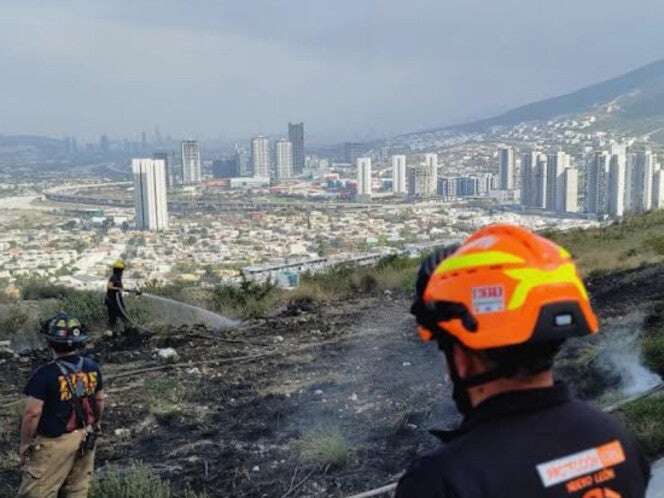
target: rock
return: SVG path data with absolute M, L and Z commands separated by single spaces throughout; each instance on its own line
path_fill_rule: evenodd
M 350 400 L 355 402 L 358 401 L 358 395 L 355 393 L 354 393 L 350 396 Z
M 314 391 L 314 394 L 319 396 L 322 395 L 323 395 L 323 391 L 320 389 L 318 389 Z
M 402 365 L 404 367 L 410 367 L 412 365 L 411 362 L 403 362 Z
M 187 374 L 194 375 L 201 375 L 201 372 L 199 368 L 195 367 L 188 369 L 186 371 Z
M 252 469 L 253 472 L 258 472 L 260 471 L 260 467 L 258 466 L 254 466 Z
M 112 338 L 114 336 L 114 332 L 111 330 L 106 330 L 103 334 L 104 337 L 108 338 Z
M 165 361 L 176 361 L 180 358 L 177 352 L 174 348 L 168 348 L 158 349 L 157 354 L 158 358 Z
M 278 342 L 284 342 L 284 340 L 285 340 L 283 336 L 279 335 L 277 336 L 275 336 L 275 341 Z
M 114 430 L 114 435 L 117 437 L 123 438 L 128 437 L 131 435 L 131 431 L 129 429 L 125 428 L 119 428 Z

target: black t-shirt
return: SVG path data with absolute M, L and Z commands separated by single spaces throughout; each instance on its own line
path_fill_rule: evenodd
M 48 437 L 58 437 L 66 432 L 67 424 L 72 415 L 73 407 L 69 386 L 59 367 L 53 361 L 41 367 L 34 372 L 24 391 L 25 395 L 38 399 L 44 402 L 43 410 L 37 432 L 41 435 Z M 102 375 L 98 365 L 91 359 L 85 357 L 81 369 L 76 378 L 71 377 L 72 383 L 75 387 L 80 379 L 85 387 L 85 396 L 93 396 L 103 388 Z M 81 357 L 77 354 L 60 358 L 73 365 L 78 365 Z
M 643 498 L 650 476 L 650 468 L 633 437 L 611 416 L 586 403 L 571 398 L 566 388 L 559 384 L 550 388 L 511 392 L 488 399 L 473 410 L 458 431 L 438 434 L 446 443 L 441 449 L 416 461 L 402 478 L 397 489 L 396 498 L 526 498 L 539 497 L 562 498 L 616 497 Z
M 121 300 L 122 295 L 120 290 L 112 289 L 107 286 L 107 292 L 106 297 L 107 301 L 114 304 L 118 302 L 118 296 Z M 121 289 L 123 287 L 122 278 L 121 274 L 113 273 L 109 279 L 109 283 L 114 287 Z

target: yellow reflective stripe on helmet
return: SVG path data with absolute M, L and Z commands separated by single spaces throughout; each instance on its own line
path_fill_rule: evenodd
M 561 246 L 560 245 L 559 250 L 560 256 L 563 258 L 571 258 L 571 254 L 564 248 Z
M 500 251 L 485 251 L 449 257 L 441 262 L 435 272 L 437 274 L 450 271 L 475 267 L 505 264 L 523 264 L 525 260 L 512 254 Z
M 583 298 L 588 301 L 588 296 L 585 287 L 579 278 L 575 266 L 571 263 L 560 265 L 556 270 L 548 271 L 531 268 L 519 269 L 505 270 L 505 274 L 519 282 L 512 296 L 508 305 L 508 310 L 514 310 L 520 308 L 524 303 L 530 291 L 536 287 L 549 284 L 571 284 L 576 286 Z

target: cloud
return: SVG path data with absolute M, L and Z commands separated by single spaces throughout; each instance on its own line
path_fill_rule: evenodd
M 7 0 L 0 22 L 0 89 L 6 97 L 0 103 L 0 112 L 4 117 L 1 132 L 31 132 L 57 134 L 129 136 L 157 125 L 176 136 L 212 136 L 243 137 L 256 133 L 284 132 L 288 120 L 305 120 L 309 137 L 320 142 L 375 137 L 461 121 L 469 117 L 484 116 L 517 104 L 572 90 L 658 58 L 664 35 L 659 31 L 664 11 L 659 2 L 644 0 L 627 9 L 618 1 L 555 2 L 462 0 L 337 0 L 330 2 L 299 0 L 188 1 L 164 0 L 67 1 L 46 8 L 36 0 Z

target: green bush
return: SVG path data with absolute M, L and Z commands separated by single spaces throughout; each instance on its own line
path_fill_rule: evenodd
M 642 348 L 643 356 L 646 366 L 660 375 L 664 375 L 664 333 L 660 332 L 656 334 L 648 335 L 643 339 Z
M 11 337 L 22 329 L 29 321 L 29 317 L 19 306 L 11 306 L 0 322 L 0 337 Z
M 336 429 L 318 429 L 307 433 L 299 440 L 295 444 L 301 461 L 306 464 L 312 464 L 339 468 L 343 467 L 350 461 L 352 454 L 352 449 L 349 443 L 340 431 Z
M 636 436 L 648 457 L 653 458 L 660 456 L 664 451 L 664 397 L 660 395 L 633 401 L 623 406 L 618 413 L 628 427 Z
M 125 470 L 112 469 L 94 480 L 90 494 L 90 498 L 173 498 L 180 496 L 187 498 L 207 498 L 206 493 L 199 494 L 187 489 L 182 494 L 176 493 L 169 482 L 163 480 L 147 467 L 141 464 L 135 464 Z

